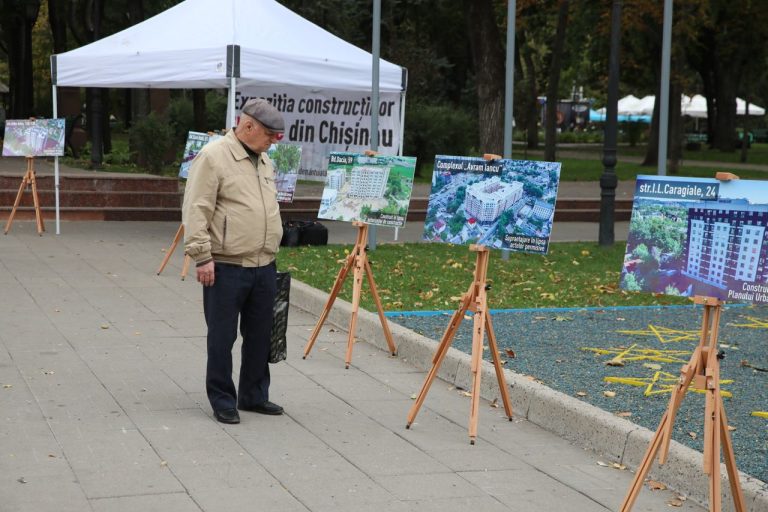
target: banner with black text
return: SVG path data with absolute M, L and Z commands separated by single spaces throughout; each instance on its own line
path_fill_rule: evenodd
M 371 115 L 372 109 L 370 93 L 364 92 L 327 89 L 310 89 L 294 86 L 254 86 L 237 89 L 235 103 L 236 115 L 238 119 L 242 107 L 248 99 L 261 97 L 266 99 L 283 114 L 286 126 L 284 142 L 302 145 L 302 155 L 298 178 L 319 181 L 325 181 L 329 155 L 332 151 L 351 152 L 362 152 L 371 146 Z M 379 132 L 379 153 L 386 155 L 397 155 L 400 149 L 401 131 L 401 93 L 382 93 L 380 95 L 378 124 Z

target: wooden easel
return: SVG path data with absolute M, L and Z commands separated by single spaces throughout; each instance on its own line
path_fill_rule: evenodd
M 473 282 L 466 293 L 462 295 L 460 308 L 455 311 L 433 358 L 433 365 L 415 402 L 408 413 L 406 428 L 410 428 L 424 400 L 467 310 L 474 312 L 471 364 L 471 371 L 473 377 L 469 426 L 470 444 L 474 444 L 477 436 L 483 341 L 486 332 L 488 336 L 489 345 L 506 414 L 512 421 L 512 410 L 501 363 L 496 339 L 487 303 L 487 272 L 489 257 L 489 248 L 479 245 L 470 245 L 470 251 L 477 252 L 477 257 Z
M 4 235 L 8 233 L 12 225 L 16 212 L 21 200 L 23 192 L 30 184 L 31 186 L 34 206 L 35 210 L 37 231 L 40 237 L 45 230 L 44 223 L 40 207 L 40 203 L 38 194 L 34 169 L 34 157 L 26 157 L 27 162 L 27 166 L 25 174 L 22 179 L 13 207 L 8 219 L 4 231 Z
M 694 302 L 704 306 L 704 310 L 700 341 L 688 364 L 684 365 L 681 370 L 680 382 L 672 393 L 669 405 L 637 471 L 628 493 L 621 506 L 621 512 L 630 512 L 655 457 L 659 452 L 659 464 L 665 464 L 668 453 L 676 414 L 691 383 L 698 389 L 705 390 L 705 411 L 703 469 L 705 474 L 709 475 L 709 511 L 720 512 L 722 499 L 721 494 L 720 463 L 722 449 L 736 512 L 745 512 L 744 496 L 741 488 L 726 415 L 720 390 L 720 368 L 717 344 L 720 316 L 723 303 L 719 299 L 708 297 L 695 297 Z
M 184 226 L 182 222 L 179 227 L 173 241 L 166 254 L 157 272 L 157 276 L 161 274 L 183 236 L 184 232 Z M 191 257 L 185 254 L 181 275 L 181 279 L 184 280 L 188 272 L 191 259 Z
M 378 313 L 391 354 L 395 356 L 397 351 L 382 306 L 374 280 L 372 270 L 367 256 L 366 245 L 369 225 L 362 222 L 352 222 L 358 229 L 356 241 L 353 249 L 347 257 L 344 265 L 339 272 L 323 311 L 312 333 L 304 350 L 303 360 L 307 358 L 318 336 L 321 328 L 328 316 L 335 300 L 339 293 L 350 270 L 354 269 L 352 309 L 345 360 L 345 366 L 348 370 L 351 360 L 362 287 L 363 275 L 366 277 L 377 308 Z

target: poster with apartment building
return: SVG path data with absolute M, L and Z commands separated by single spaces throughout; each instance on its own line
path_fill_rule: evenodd
M 622 268 L 621 287 L 627 290 L 686 296 L 706 296 L 725 300 L 768 304 L 768 182 L 749 180 L 720 181 L 712 179 L 639 175 L 637 179 L 629 235 Z
M 301 146 L 293 144 L 272 144 L 266 153 L 273 162 L 275 173 L 275 183 L 277 190 L 277 201 L 284 203 L 292 203 L 297 183 L 299 166 L 301 159 L 302 150 Z M 221 138 L 222 135 L 212 132 L 207 133 L 190 131 L 186 142 L 178 177 L 188 180 L 189 170 L 194 159 L 203 147 L 211 141 Z
M 423 240 L 456 244 L 480 244 L 492 248 L 522 252 L 546 254 L 553 220 L 560 174 L 560 163 L 503 159 L 488 161 L 481 158 L 453 156 L 436 156 Z
M 41 156 L 63 156 L 65 147 L 65 119 L 54 119 L 6 120 L 3 143 L 2 156 L 36 157 Z
M 412 190 L 416 163 L 416 157 L 389 156 L 379 155 L 369 156 L 362 154 L 339 152 L 330 153 L 327 175 L 318 216 L 322 219 L 344 221 L 361 221 L 369 224 L 396 227 L 402 227 L 405 223 Z

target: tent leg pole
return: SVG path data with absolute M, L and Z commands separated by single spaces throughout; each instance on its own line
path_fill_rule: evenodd
M 56 227 L 55 231 L 58 236 L 60 233 L 60 198 L 59 194 L 60 190 L 59 177 L 59 156 L 54 156 L 54 171 L 55 193 L 55 219 Z M 54 119 L 58 117 L 57 86 L 54 83 L 52 87 L 53 115 Z

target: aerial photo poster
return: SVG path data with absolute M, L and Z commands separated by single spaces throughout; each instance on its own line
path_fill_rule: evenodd
M 556 162 L 528 161 L 506 159 L 490 160 L 474 157 L 436 156 L 423 240 L 456 244 L 478 244 L 493 248 L 520 252 L 546 254 L 554 216 L 561 164 Z
M 65 119 L 54 119 L 14 120 L 6 120 L 3 145 L 2 156 L 34 157 L 39 156 L 63 156 L 65 144 Z
M 768 224 L 768 182 L 749 180 L 720 181 L 712 179 L 638 175 L 636 184 L 633 208 L 620 285 L 627 290 L 686 296 L 705 296 L 714 298 L 766 304 L 768 300 L 768 240 L 765 235 Z
M 278 202 L 289 203 L 293 201 L 298 175 L 298 170 L 301 159 L 302 150 L 301 146 L 290 144 L 274 144 L 268 149 L 267 154 L 272 161 L 275 168 L 276 178 L 277 198 Z M 187 180 L 192 160 L 207 143 L 222 136 L 215 133 L 206 133 L 190 131 L 186 143 L 178 176 Z
M 381 155 L 368 156 L 361 154 L 341 152 L 330 152 L 327 175 L 318 216 L 322 219 L 345 221 L 360 221 L 374 225 L 402 227 L 405 223 L 412 190 L 416 163 L 416 157 L 389 156 Z

